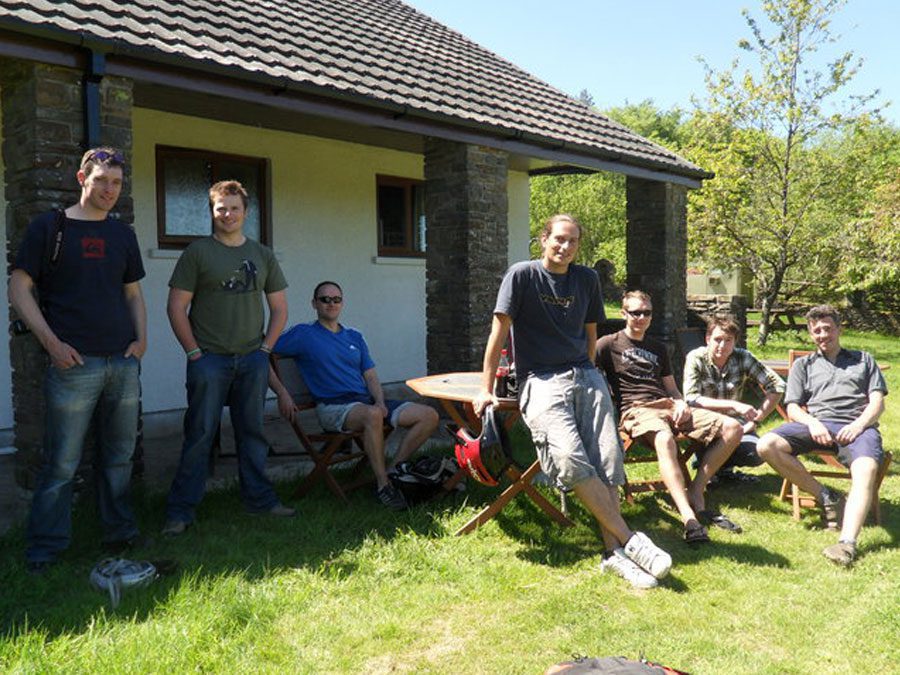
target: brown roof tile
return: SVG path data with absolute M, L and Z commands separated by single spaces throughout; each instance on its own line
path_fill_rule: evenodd
M 630 131 L 399 0 L 246 0 L 222 10 L 221 3 L 205 0 L 0 0 L 0 25 L 12 31 L 26 24 L 76 33 L 116 42 L 117 50 L 151 58 L 155 52 L 188 60 L 200 60 L 249 73 L 257 73 L 338 93 L 406 106 L 412 116 L 418 112 L 506 131 L 527 133 L 548 144 L 564 143 L 584 153 L 691 177 L 707 177 L 703 170 L 675 154 Z

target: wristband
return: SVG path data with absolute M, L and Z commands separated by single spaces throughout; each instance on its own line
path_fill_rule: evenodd
M 273 349 L 264 343 L 261 343 L 261 346 L 258 348 L 262 351 L 267 354 L 271 354 Z
M 193 356 L 202 352 L 201 348 L 198 347 L 193 349 L 186 352 L 186 355 L 189 359 Z

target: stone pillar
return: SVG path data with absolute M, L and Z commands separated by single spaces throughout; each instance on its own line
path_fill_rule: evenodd
M 17 250 L 29 222 L 37 215 L 53 208 L 63 208 L 77 201 L 80 195 L 76 174 L 83 151 L 84 125 L 82 98 L 82 71 L 25 61 L 0 58 L 0 93 L 2 97 L 4 178 L 7 207 L 6 231 L 7 259 L 11 268 Z M 44 407 L 42 384 L 47 359 L 36 339 L 29 335 L 12 336 L 10 344 L 15 432 L 17 482 L 23 487 L 32 488 L 42 446 Z M 131 147 L 131 112 L 133 100 L 131 81 L 106 77 L 102 87 L 103 112 L 101 116 L 102 143 L 118 146 L 129 154 Z M 129 170 L 126 166 L 126 182 L 114 215 L 130 222 L 134 218 L 130 190 Z
M 500 281 L 508 265 L 508 201 L 507 188 L 508 156 L 501 151 L 430 138 L 425 147 L 427 246 L 426 286 L 427 298 L 427 363 L 429 373 L 481 369 L 483 352 L 490 330 L 493 308 Z
M 687 263 L 686 188 L 673 184 L 630 177 L 626 178 L 627 220 L 627 289 L 640 289 L 649 293 L 653 299 L 654 315 L 650 333 L 674 345 L 676 329 L 686 325 L 686 269 Z

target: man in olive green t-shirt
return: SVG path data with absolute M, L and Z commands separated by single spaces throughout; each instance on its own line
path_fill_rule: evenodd
M 237 181 L 223 181 L 211 186 L 209 197 L 213 220 L 213 235 L 192 243 L 181 256 L 171 277 L 167 311 L 171 326 L 187 357 L 186 383 L 188 402 L 184 425 L 185 435 L 180 463 L 167 500 L 167 520 L 162 532 L 167 535 L 181 535 L 194 521 L 196 508 L 204 496 L 209 454 L 218 430 L 223 406 L 229 405 L 238 454 L 241 497 L 249 512 L 293 517 L 295 510 L 281 505 L 264 470 L 269 447 L 262 430 L 268 371 L 268 356 L 287 321 L 286 281 L 272 250 L 246 237 L 242 230 L 249 199 L 246 190 Z M 270 310 L 265 334 L 262 293 Z

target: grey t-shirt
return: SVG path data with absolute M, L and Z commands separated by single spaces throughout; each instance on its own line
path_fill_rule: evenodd
M 805 406 L 810 414 L 820 420 L 849 423 L 858 418 L 868 404 L 870 393 L 877 391 L 887 394 L 887 385 L 881 372 L 872 356 L 866 352 L 853 350 L 841 349 L 834 363 L 818 352 L 802 357 L 794 363 L 789 374 L 784 404 L 794 403 Z
M 518 375 L 522 380 L 530 374 L 559 371 L 576 366 L 593 367 L 587 355 L 585 323 L 597 323 L 601 303 L 598 277 L 592 269 L 572 263 L 565 274 L 552 274 L 539 260 L 516 263 L 509 268 L 500 287 L 494 312 L 508 315 L 512 319 L 515 364 Z

